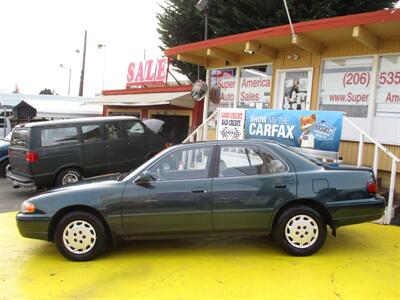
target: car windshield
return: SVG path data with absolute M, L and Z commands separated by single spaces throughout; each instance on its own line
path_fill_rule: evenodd
M 130 172 L 126 173 L 121 173 L 118 177 L 117 179 L 118 181 L 129 180 L 136 176 L 141 172 L 147 168 L 151 165 L 152 165 L 155 160 L 158 160 L 159 157 L 163 156 L 165 152 L 169 151 L 171 148 L 175 148 L 176 147 L 171 147 L 166 149 L 165 149 L 157 154 L 152 158 L 140 166 L 136 169 Z

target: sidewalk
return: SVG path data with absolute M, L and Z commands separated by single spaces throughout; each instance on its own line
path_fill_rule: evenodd
M 121 244 L 95 261 L 84 263 L 70 262 L 59 255 L 54 245 L 47 242 L 25 239 L 18 234 L 15 221 L 15 213 L 2 213 L 0 219 L 0 299 L 181 299 L 286 299 L 322 300 L 326 299 L 395 300 L 400 299 L 400 227 L 379 225 L 370 223 L 340 228 L 336 239 L 329 233 L 325 246 L 312 257 L 291 257 L 280 251 L 270 238 L 254 237 L 197 238 L 181 240 L 155 241 L 139 241 Z

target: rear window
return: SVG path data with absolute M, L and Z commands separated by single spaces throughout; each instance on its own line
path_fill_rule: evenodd
M 42 129 L 41 134 L 41 143 L 42 147 L 46 147 L 59 145 L 63 145 L 75 143 L 78 143 L 79 141 L 78 131 L 76 127 L 67 127 L 63 128 L 60 128 Z
M 14 129 L 13 133 L 11 138 L 10 145 L 16 147 L 26 147 L 27 145 L 28 129 Z

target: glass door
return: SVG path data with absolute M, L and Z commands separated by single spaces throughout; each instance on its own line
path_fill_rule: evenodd
M 312 68 L 307 68 L 303 69 L 277 70 L 277 79 L 275 89 L 275 99 L 274 104 L 275 109 L 292 110 L 310 110 L 310 102 L 312 83 Z

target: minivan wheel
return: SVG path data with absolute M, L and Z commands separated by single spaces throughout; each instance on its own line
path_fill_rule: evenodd
M 82 180 L 83 179 L 82 175 L 80 171 L 74 168 L 69 168 L 61 171 L 58 175 L 56 181 L 56 186 L 64 186 L 69 184 L 76 183 Z
M 63 217 L 56 227 L 55 234 L 55 239 L 56 245 L 60 253 L 69 260 L 78 261 L 89 261 L 105 251 L 107 244 L 107 238 L 105 229 L 101 221 L 97 217 L 90 213 L 82 211 L 70 213 Z
M 7 172 L 11 171 L 10 170 L 10 166 L 11 167 L 10 163 L 8 159 L 4 160 L 0 165 L 0 175 L 1 177 L 5 177 Z
M 288 253 L 295 256 L 307 256 L 313 254 L 321 248 L 325 241 L 327 233 L 326 225 L 323 219 L 317 211 L 307 206 L 294 206 L 287 209 L 280 215 L 274 227 L 273 234 L 275 241 Z

